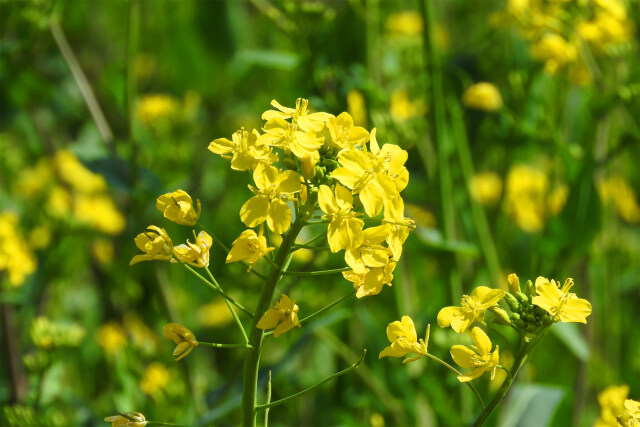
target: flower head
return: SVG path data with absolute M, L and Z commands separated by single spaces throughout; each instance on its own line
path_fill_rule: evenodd
M 224 138 L 218 138 L 211 142 L 208 148 L 211 152 L 221 155 L 224 158 L 231 159 L 231 168 L 238 171 L 253 170 L 260 163 L 270 164 L 278 161 L 278 156 L 270 150 L 269 146 L 257 143 L 260 135 L 256 129 L 251 132 L 240 129 L 232 135 L 232 140 Z
M 199 218 L 201 211 L 201 205 L 199 200 L 197 200 L 197 212 L 194 208 L 192 198 L 184 191 L 179 189 L 179 190 L 159 196 L 156 202 L 156 208 L 168 219 L 178 224 L 190 226 L 194 226 Z
M 469 183 L 469 190 L 471 197 L 479 203 L 485 206 L 494 206 L 500 199 L 502 192 L 502 179 L 494 172 L 486 171 L 488 172 L 479 173 L 472 176 Z
M 625 385 L 621 385 L 619 386 L 609 386 L 598 394 L 598 400 L 601 410 L 600 415 L 595 424 L 595 427 L 599 427 L 618 426 L 617 417 L 622 415 L 625 409 L 624 405 L 629 393 L 629 386 Z
M 168 385 L 171 378 L 171 373 L 163 364 L 156 362 L 149 364 L 145 371 L 143 378 L 139 384 L 141 390 L 147 394 L 152 395 L 164 389 Z
M 351 212 L 353 205 L 353 197 L 350 191 L 341 185 L 337 183 L 333 190 L 329 187 L 325 185 L 321 185 L 318 191 L 318 202 L 322 210 L 325 214 L 322 218 L 330 221 L 327 234 L 329 245 L 332 252 L 337 252 L 343 249 L 351 250 L 357 248 L 362 242 L 363 237 L 362 230 L 364 226 L 364 222 L 360 219 L 356 218 L 356 213 Z
M 170 260 L 172 256 L 173 245 L 167 233 L 164 229 L 152 225 L 148 227 L 144 233 L 140 233 L 135 239 L 136 246 L 142 251 L 146 253 L 134 256 L 130 262 L 131 265 L 144 261 L 155 260 Z
M 459 345 L 452 346 L 450 352 L 453 359 L 459 366 L 468 369 L 472 369 L 472 371 L 466 375 L 458 375 L 459 381 L 464 382 L 470 381 L 479 377 L 485 372 L 491 371 L 491 380 L 495 379 L 495 374 L 499 358 L 499 347 L 496 346 L 495 351 L 491 352 L 492 344 L 489 338 L 483 330 L 477 326 L 472 329 L 472 338 L 475 345 L 470 347 Z
M 249 270 L 254 266 L 258 259 L 275 249 L 274 247 L 267 247 L 267 243 L 266 239 L 263 235 L 263 230 L 261 226 L 259 235 L 253 230 L 249 229 L 242 232 L 240 236 L 232 243 L 232 247 L 227 257 L 225 262 L 229 263 L 246 260 L 249 265 Z
M 532 303 L 546 310 L 554 319 L 554 321 L 586 323 L 586 319 L 590 314 L 592 310 L 591 304 L 587 300 L 578 298 L 574 293 L 568 292 L 574 284 L 573 279 L 569 278 L 565 280 L 561 289 L 554 279 L 550 281 L 542 276 L 536 279 L 535 285 L 537 296 L 533 298 Z
M 428 325 L 425 340 L 421 339 L 418 342 L 417 335 L 413 321 L 409 316 L 403 316 L 401 321 L 395 321 L 389 324 L 386 331 L 387 337 L 392 344 L 379 353 L 379 358 L 386 357 L 403 357 L 410 353 L 414 353 L 418 356 L 404 360 L 403 363 L 407 363 L 418 359 L 427 354 L 427 350 L 430 332 L 430 325 Z
M 10 284 L 14 286 L 19 286 L 23 284 L 27 276 L 31 274 L 36 270 L 37 262 L 35 255 L 25 239 L 18 230 L 18 218 L 14 213 L 2 212 L 0 215 L 0 273 L 7 269 Z
M 462 102 L 466 107 L 486 111 L 497 111 L 502 107 L 503 103 L 500 93 L 497 87 L 491 83 L 485 82 L 481 82 L 473 85 L 467 89 L 462 98 Z
M 332 144 L 340 148 L 344 148 L 357 146 L 361 146 L 369 140 L 369 132 L 363 127 L 354 126 L 354 121 L 351 115 L 346 112 L 344 112 L 336 117 L 332 117 L 328 119 L 327 127 L 329 130 Z
M 411 219 L 404 216 L 404 201 L 399 195 L 393 199 L 385 201 L 385 207 L 383 223 L 387 229 L 386 241 L 393 254 L 395 261 L 399 260 L 402 253 L 402 246 L 408 237 L 411 230 L 415 228 L 415 222 Z
M 192 243 L 187 240 L 187 244 L 182 244 L 173 248 L 173 252 L 178 261 L 197 267 L 203 268 L 204 267 L 208 267 L 209 263 L 209 250 L 212 244 L 212 238 L 208 233 L 203 230 L 197 235 L 195 243 Z
M 283 293 L 280 300 L 275 303 L 274 307 L 266 311 L 259 321 L 256 327 L 264 330 L 276 328 L 273 333 L 275 338 L 292 329 L 296 326 L 301 327 L 298 320 L 298 313 L 299 309 L 294 300 L 291 299 Z
M 147 425 L 147 422 L 143 414 L 139 412 L 125 412 L 118 415 L 106 417 L 103 421 L 111 422 L 113 427 L 143 427 Z
M 269 110 L 263 113 L 262 119 L 268 121 L 274 118 L 285 119 L 292 119 L 292 124 L 296 125 L 305 132 L 318 132 L 322 130 L 327 122 L 333 115 L 323 112 L 309 113 L 308 107 L 309 101 L 299 97 L 296 101 L 296 108 L 291 108 L 285 107 L 278 103 L 275 99 L 271 101 L 271 105 L 279 111 Z
M 347 249 L 345 253 L 345 260 L 348 266 L 353 269 L 354 274 L 365 274 L 368 268 L 379 267 L 383 267 L 393 260 L 393 253 L 390 249 L 381 245 L 388 236 L 388 227 L 384 225 L 368 228 L 363 231 L 363 239 L 360 246 L 352 250 Z
M 624 412 L 619 420 L 623 427 L 640 427 L 640 402 L 630 399 L 626 399 L 624 403 Z
M 391 282 L 393 279 L 393 272 L 397 262 L 391 261 L 381 267 L 366 268 L 364 272 L 358 273 L 353 270 L 346 271 L 342 273 L 344 278 L 352 282 L 354 287 L 356 290 L 356 297 L 361 298 L 367 296 L 379 294 L 385 284 L 391 286 Z
M 467 295 L 463 295 L 461 302 L 461 307 L 452 306 L 441 309 L 438 314 L 437 319 L 439 326 L 444 327 L 450 326 L 458 333 L 462 333 L 472 324 L 476 321 L 483 321 L 485 311 L 499 302 L 504 297 L 504 291 L 483 286 L 479 286 L 472 292 L 471 296 Z
M 175 357 L 175 361 L 178 361 L 187 356 L 194 348 L 198 346 L 198 342 L 191 331 L 183 326 L 175 323 L 164 324 L 163 331 L 163 336 L 168 339 L 172 340 L 176 345 L 172 355 Z

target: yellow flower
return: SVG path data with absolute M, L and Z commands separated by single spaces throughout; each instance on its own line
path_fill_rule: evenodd
M 338 160 L 341 166 L 337 168 L 331 173 L 331 177 L 338 180 L 341 184 L 352 190 L 354 194 L 358 194 L 368 216 L 373 217 L 379 214 L 383 206 L 385 200 L 389 200 L 399 196 L 399 192 L 405 188 L 408 182 L 409 176 L 408 171 L 404 166 L 409 154 L 396 145 L 392 144 L 385 144 L 380 149 L 376 137 L 375 127 L 370 133 L 370 152 L 355 150 L 344 150 L 338 156 Z
M 27 198 L 31 198 L 41 193 L 47 186 L 51 184 L 53 177 L 53 172 L 49 158 L 40 158 L 35 166 L 24 170 L 20 173 L 16 181 L 16 192 Z
M 358 247 L 354 249 L 347 249 L 345 253 L 345 261 L 355 274 L 365 274 L 368 268 L 379 267 L 383 267 L 393 260 L 393 254 L 390 249 L 380 244 L 387 238 L 388 232 L 388 227 L 384 225 L 375 227 L 371 227 L 363 231 L 363 237 L 362 244 Z
M 533 46 L 532 50 L 533 56 L 537 59 L 545 62 L 545 71 L 550 74 L 554 74 L 562 67 L 575 61 L 577 57 L 577 50 L 575 46 L 556 34 L 546 34 Z
M 275 99 L 271 101 L 271 105 L 280 111 L 272 110 L 265 111 L 262 116 L 262 119 L 268 121 L 274 118 L 285 119 L 292 118 L 292 123 L 305 132 L 318 132 L 322 130 L 327 122 L 333 115 L 324 112 L 310 113 L 308 111 L 308 100 L 299 97 L 296 101 L 296 105 L 295 109 L 285 107 L 279 104 Z
M 499 110 L 502 107 L 503 103 L 500 93 L 497 87 L 491 83 L 485 82 L 480 82 L 473 85 L 467 89 L 463 95 L 462 100 L 463 103 L 466 107 L 490 112 Z
M 495 378 L 496 369 L 499 362 L 499 349 L 498 345 L 493 352 L 491 352 L 492 344 L 489 338 L 483 330 L 477 326 L 472 329 L 472 338 L 475 345 L 470 348 L 460 345 L 456 345 L 452 346 L 450 352 L 453 359 L 458 365 L 466 369 L 472 369 L 472 371 L 466 375 L 459 375 L 457 378 L 462 382 L 470 381 L 479 377 L 485 372 L 491 371 L 491 381 Z
M 254 170 L 259 163 L 265 163 L 270 164 L 278 161 L 278 155 L 271 152 L 267 145 L 261 145 L 257 143 L 260 133 L 255 129 L 250 133 L 243 128 L 234 133 L 231 141 L 225 138 L 218 138 L 211 142 L 208 148 L 211 152 L 218 154 L 227 159 L 231 159 L 231 168 L 239 171 Z
M 402 246 L 408 237 L 411 230 L 415 229 L 415 222 L 411 219 L 404 217 L 404 203 L 401 197 L 397 195 L 396 199 L 386 200 L 383 223 L 387 228 L 387 234 L 386 241 L 393 254 L 394 260 L 398 261 L 402 253 Z
M 362 220 L 355 217 L 357 213 L 351 212 L 353 205 L 353 197 L 350 191 L 337 183 L 333 191 L 327 185 L 320 185 L 318 192 L 318 202 L 322 210 L 325 214 L 322 218 L 330 221 L 328 228 L 327 235 L 330 248 L 333 253 L 343 249 L 351 250 L 356 248 L 361 244 L 363 237 L 362 231 L 364 224 Z
M 53 166 L 61 180 L 71 186 L 75 190 L 85 193 L 96 193 L 104 191 L 108 188 L 105 180 L 102 176 L 91 171 L 82 164 L 72 151 L 68 150 L 60 150 L 55 153 L 52 160 Z
M 100 238 L 93 241 L 91 245 L 91 253 L 94 258 L 99 264 L 104 265 L 109 265 L 113 261 L 114 255 L 114 248 L 113 244 L 111 240 L 105 239 Z
M 181 325 L 174 323 L 164 324 L 163 331 L 163 336 L 168 339 L 173 341 L 176 345 L 176 346 L 172 354 L 176 361 L 178 361 L 185 357 L 199 344 L 194 335 L 190 330 Z
M 274 307 L 266 311 L 257 324 L 256 327 L 264 330 L 276 328 L 273 333 L 275 338 L 292 329 L 296 326 L 301 327 L 298 320 L 298 311 L 299 309 L 294 300 L 289 299 L 289 297 L 282 293 L 280 300 L 275 303 Z
M 357 298 L 361 298 L 367 296 L 379 294 L 385 284 L 391 286 L 391 282 L 393 279 L 393 272 L 397 263 L 391 260 L 389 263 L 382 267 L 367 268 L 364 273 L 357 273 L 352 270 L 342 272 L 344 278 L 353 283 Z
M 133 265 L 142 261 L 159 260 L 169 260 L 172 258 L 173 248 L 172 242 L 167 233 L 164 229 L 152 225 L 148 227 L 144 233 L 140 233 L 135 239 L 136 246 L 145 253 L 143 254 L 134 256 L 129 265 Z
M 107 353 L 114 354 L 120 351 L 127 343 L 127 337 L 124 329 L 117 322 L 108 322 L 99 328 L 96 337 L 98 343 Z
M 350 114 L 345 111 L 336 117 L 332 117 L 328 119 L 327 127 L 330 133 L 332 143 L 339 148 L 351 148 L 355 146 L 361 146 L 369 140 L 369 132 L 363 127 L 354 126 L 354 121 Z
M 391 35 L 398 36 L 417 36 L 421 34 L 423 30 L 423 20 L 419 13 L 415 11 L 408 10 L 390 14 L 386 21 L 386 26 L 387 30 Z
M 259 137 L 257 143 L 262 145 L 271 146 L 282 148 L 286 152 L 292 152 L 295 156 L 301 160 L 308 156 L 315 165 L 320 158 L 318 150 L 324 143 L 324 138 L 320 133 L 313 131 L 303 131 L 295 124 L 290 123 L 281 118 L 275 117 L 266 122 L 263 128 L 264 134 Z
M 219 299 L 215 301 L 198 307 L 196 314 L 199 324 L 206 327 L 219 328 L 227 325 L 233 321 L 233 316 L 227 305 L 223 299 Z
M 618 427 L 617 417 L 621 416 L 625 412 L 624 404 L 629 392 L 629 386 L 625 385 L 618 386 L 609 386 L 598 394 L 598 399 L 601 409 L 600 415 L 595 424 L 594 427 Z
M 626 399 L 624 403 L 624 412 L 620 418 L 620 421 L 623 427 L 640 427 L 640 402 L 630 399 Z
M 138 117 L 140 121 L 147 124 L 151 124 L 156 121 L 170 117 L 177 112 L 179 105 L 177 100 L 170 96 L 162 94 L 152 94 L 150 95 L 146 95 L 139 100 L 137 108 Z
M 171 193 L 167 193 L 158 197 L 156 203 L 156 208 L 168 219 L 178 224 L 190 226 L 194 226 L 199 218 L 201 211 L 201 205 L 199 200 L 197 200 L 197 212 L 194 208 L 192 198 L 184 191 L 179 189 Z
M 469 190 L 472 198 L 482 205 L 489 206 L 495 205 L 500 199 L 502 191 L 502 180 L 495 172 L 484 172 L 483 173 L 479 173 L 472 176 L 469 183 Z
M 178 261 L 188 264 L 192 266 L 201 268 L 208 267 L 209 263 L 209 253 L 212 243 L 212 237 L 203 230 L 197 235 L 195 243 L 191 243 L 187 240 L 187 244 L 182 244 L 174 247 L 173 252 Z M 173 259 L 172 262 L 176 262 Z
M 29 236 L 29 245 L 35 249 L 42 249 L 47 247 L 51 242 L 51 229 L 46 225 L 42 225 L 34 228 L 30 231 Z
M 422 101 L 418 101 L 412 102 L 409 96 L 409 92 L 405 90 L 396 90 L 391 93 L 390 105 L 389 112 L 394 119 L 398 121 L 405 121 L 415 117 L 422 116 L 426 111 L 426 107 Z
M 68 214 L 71 209 L 71 195 L 67 189 L 60 185 L 55 185 L 51 190 L 48 196 L 46 208 L 51 215 L 58 217 Z
M 113 427 L 143 427 L 147 425 L 144 415 L 138 412 L 124 412 L 119 415 L 111 416 L 105 418 L 104 421 L 111 422 Z
M 257 187 L 248 186 L 255 195 L 244 204 L 240 211 L 241 219 L 247 227 L 254 227 L 266 221 L 268 226 L 274 233 L 281 234 L 287 230 L 291 224 L 292 212 L 285 200 L 291 200 L 294 193 L 300 192 L 302 187 L 300 178 L 295 171 L 280 172 L 276 167 L 259 163 L 252 176 Z
M 94 194 L 78 193 L 75 198 L 73 211 L 76 218 L 94 229 L 109 234 L 119 234 L 125 228 L 126 222 L 125 218 L 117 208 L 112 199 L 107 194 Z
M 569 278 L 565 280 L 561 289 L 558 282 L 557 285 L 554 279 L 550 281 L 542 276 L 536 279 L 535 285 L 537 296 L 533 298 L 532 303 L 546 310 L 554 319 L 554 321 L 586 323 L 586 319 L 590 314 L 592 310 L 591 304 L 587 300 L 578 298 L 574 293 L 568 292 L 574 284 L 573 279 Z
M 569 188 L 565 185 L 559 185 L 550 193 L 547 200 L 548 208 L 551 215 L 558 215 L 563 209 L 569 194 Z
M 0 214 L 0 273 L 5 269 L 8 273 L 9 283 L 13 286 L 19 286 L 23 284 L 27 277 L 35 271 L 37 267 L 37 261 L 35 255 L 18 229 L 18 217 L 12 213 L 4 212 Z
M 361 92 L 355 89 L 353 89 L 348 92 L 347 97 L 347 109 L 349 113 L 353 118 L 354 124 L 364 126 L 367 122 L 367 113 L 365 99 Z
M 249 229 L 242 232 L 240 236 L 232 243 L 232 247 L 226 259 L 225 263 L 231 263 L 246 260 L 249 265 L 249 269 L 247 271 L 251 270 L 257 261 L 257 260 L 275 249 L 274 247 L 267 247 L 266 239 L 263 235 L 262 225 L 260 229 L 260 234 L 256 234 L 254 230 Z
M 486 310 L 495 305 L 504 297 L 504 291 L 483 286 L 476 287 L 471 295 L 464 295 L 461 299 L 461 307 L 449 306 L 440 310 L 437 317 L 437 322 L 440 327 L 446 327 L 450 326 L 458 333 L 462 333 L 472 324 L 476 321 L 482 322 Z
M 640 207 L 636 195 L 631 187 L 622 176 L 614 175 L 607 178 L 599 182 L 597 187 L 600 197 L 605 204 L 613 206 L 620 217 L 629 223 L 634 224 L 640 223 Z
M 146 369 L 143 377 L 139 385 L 141 390 L 147 394 L 152 395 L 164 389 L 170 381 L 171 375 L 168 369 L 163 364 L 156 362 L 149 365 Z
M 514 295 L 518 292 L 521 292 L 519 277 L 514 273 L 512 273 L 507 276 L 508 288 L 510 293 Z
M 417 341 L 417 335 L 413 321 L 409 316 L 403 316 L 401 321 L 395 321 L 389 324 L 386 331 L 387 337 L 392 344 L 379 353 L 379 359 L 383 357 L 403 357 L 410 353 L 415 353 L 417 356 L 409 358 L 403 361 L 403 364 L 416 360 L 427 354 L 430 331 L 430 325 L 427 326 L 427 330 L 425 340 L 421 339 Z

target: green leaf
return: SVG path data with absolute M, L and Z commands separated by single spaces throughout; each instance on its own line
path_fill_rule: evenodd
M 588 345 L 585 339 L 580 332 L 577 325 L 574 323 L 558 323 L 551 328 L 552 333 L 579 359 L 583 361 L 588 360 L 590 353 Z
M 500 414 L 498 425 L 500 427 L 535 427 L 550 426 L 554 412 L 564 396 L 565 392 L 560 388 L 533 384 L 527 385 L 517 385 L 513 387 L 506 401 Z

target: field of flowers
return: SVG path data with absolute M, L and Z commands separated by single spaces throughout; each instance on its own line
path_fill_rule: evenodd
M 640 0 L 226 0 L 206 1 L 90 0 L 0 0 L 0 426 L 256 426 L 412 426 L 640 426 Z

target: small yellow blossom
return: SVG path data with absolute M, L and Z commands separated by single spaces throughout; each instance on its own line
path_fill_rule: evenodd
M 178 261 L 189 264 L 189 265 L 202 268 L 209 266 L 209 253 L 212 243 L 212 238 L 208 233 L 203 230 L 197 235 L 195 243 L 192 243 L 187 240 L 187 244 L 183 244 L 173 247 L 173 253 Z M 172 262 L 176 262 L 174 259 Z
M 372 295 L 376 295 L 380 293 L 385 284 L 392 286 L 391 282 L 393 279 L 393 272 L 397 263 L 391 260 L 389 263 L 382 267 L 367 268 L 364 273 L 357 273 L 353 270 L 346 271 L 342 273 L 344 278 L 353 283 L 354 289 L 356 289 L 356 297 L 361 298 Z
M 343 249 L 352 250 L 358 247 L 362 242 L 363 237 L 362 230 L 364 226 L 364 222 L 360 219 L 356 217 L 356 213 L 351 212 L 353 205 L 353 197 L 350 191 L 341 185 L 337 183 L 333 191 L 327 185 L 321 185 L 318 191 L 318 202 L 322 210 L 325 214 L 322 218 L 329 221 L 327 236 L 331 252 L 337 252 Z
M 77 193 L 73 205 L 73 211 L 75 218 L 91 227 L 92 228 L 105 233 L 115 235 L 123 231 L 126 225 L 126 220 L 113 201 L 107 194 L 93 194 Z
M 398 196 L 396 198 L 385 201 L 385 207 L 383 223 L 387 229 L 387 234 L 386 241 L 393 254 L 394 260 L 398 261 L 402 253 L 402 246 L 408 237 L 411 230 L 415 229 L 415 223 L 412 219 L 404 217 L 404 203 L 402 197 Z
M 253 172 L 253 177 L 256 187 L 248 186 L 255 195 L 244 204 L 240 211 L 241 219 L 247 227 L 255 227 L 266 221 L 268 226 L 274 233 L 283 234 L 291 225 L 292 213 L 286 201 L 291 200 L 294 193 L 300 192 L 302 187 L 300 178 L 295 171 L 280 172 L 277 168 L 269 165 L 259 164 Z
M 490 112 L 499 110 L 502 107 L 503 103 L 499 90 L 494 84 L 486 82 L 480 82 L 473 85 L 467 89 L 463 95 L 462 100 L 463 103 L 466 107 Z
M 154 362 L 147 367 L 145 371 L 142 379 L 139 384 L 140 389 L 147 394 L 152 395 L 164 389 L 168 385 L 171 378 L 171 375 L 169 371 L 162 363 Z
M 365 274 L 368 268 L 379 267 L 383 267 L 393 260 L 393 253 L 390 249 L 381 245 L 387 237 L 388 233 L 388 227 L 382 224 L 381 226 L 371 227 L 363 231 L 363 239 L 361 245 L 357 248 L 345 251 L 345 260 L 348 266 L 352 269 L 355 274 Z
M 422 116 L 426 111 L 426 107 L 422 101 L 411 101 L 408 90 L 396 90 L 391 93 L 389 112 L 394 119 L 401 122 L 406 121 L 412 118 Z
M 430 331 L 430 325 L 427 326 L 427 330 L 425 338 L 418 341 L 415 327 L 412 319 L 408 316 L 403 316 L 401 321 L 395 321 L 389 324 L 386 331 L 387 337 L 392 344 L 379 353 L 379 359 L 383 357 L 403 357 L 410 353 L 415 353 L 417 356 L 409 358 L 403 361 L 403 364 L 416 360 L 427 354 Z
M 201 326 L 216 328 L 222 327 L 227 325 L 233 321 L 233 316 L 226 303 L 222 298 L 215 301 L 198 307 L 196 314 L 198 321 Z
M 568 292 L 574 284 L 573 279 L 569 278 L 565 280 L 561 289 L 554 279 L 550 281 L 543 277 L 538 277 L 535 282 L 537 296 L 533 298 L 532 303 L 546 310 L 554 319 L 554 321 L 586 323 L 586 319 L 590 314 L 592 310 L 591 304 L 587 300 L 578 298 L 574 293 Z
M 557 34 L 546 34 L 533 46 L 532 50 L 533 56 L 537 59 L 545 62 L 545 71 L 550 74 L 554 74 L 562 67 L 575 61 L 578 54 L 576 47 Z
M 91 245 L 91 253 L 94 258 L 99 264 L 104 265 L 109 265 L 113 261 L 114 255 L 114 248 L 113 244 L 111 240 L 107 239 L 100 238 L 93 241 Z
M 277 338 L 284 333 L 296 327 L 301 327 L 298 320 L 298 313 L 299 309 L 294 300 L 289 299 L 289 297 L 282 293 L 280 300 L 275 303 L 274 307 L 266 311 L 257 324 L 256 327 L 264 330 L 276 328 L 273 333 L 274 337 Z
M 232 141 L 225 138 L 218 138 L 211 142 L 208 148 L 211 152 L 218 154 L 227 159 L 231 159 L 231 169 L 240 171 L 253 170 L 260 163 L 270 164 L 278 161 L 278 155 L 271 152 L 269 146 L 258 144 L 259 132 L 254 129 L 251 133 L 242 129 L 240 129 L 232 135 Z
M 623 177 L 618 175 L 613 175 L 599 182 L 597 187 L 601 199 L 605 204 L 613 206 L 620 217 L 629 223 L 634 224 L 640 223 L 640 207 L 636 195 L 631 187 Z
M 472 176 L 469 183 L 469 190 L 472 198 L 482 205 L 489 206 L 494 206 L 500 199 L 502 192 L 502 180 L 495 172 L 484 172 L 483 173 L 479 173 Z
M 190 330 L 181 325 L 174 323 L 164 324 L 163 331 L 163 336 L 168 339 L 173 341 L 176 345 L 176 346 L 172 354 L 176 361 L 178 361 L 185 357 L 199 344 L 194 335 Z
M 194 207 L 192 198 L 184 191 L 179 189 L 171 193 L 167 193 L 158 197 L 156 203 L 156 208 L 168 219 L 178 224 L 190 226 L 194 226 L 199 218 L 201 211 L 201 205 L 200 200 L 196 200 L 197 206 L 197 212 Z
M 301 160 L 308 156 L 314 165 L 320 158 L 318 150 L 324 144 L 324 137 L 319 133 L 315 131 L 303 131 L 295 124 L 290 123 L 281 118 L 275 117 L 266 122 L 263 128 L 264 134 L 259 137 L 257 144 L 282 148 L 286 153 L 291 152 Z
M 35 255 L 18 229 L 18 218 L 15 214 L 3 211 L 0 215 L 0 273 L 5 270 L 8 272 L 9 283 L 13 286 L 19 286 L 23 284 L 27 277 L 35 271 L 37 267 L 37 261 Z
M 335 117 L 328 118 L 327 128 L 329 129 L 332 144 L 340 148 L 351 148 L 355 146 L 361 146 L 369 140 L 369 132 L 363 127 L 354 126 L 354 121 L 351 115 L 346 111 Z
M 139 100 L 137 108 L 137 114 L 140 121 L 146 124 L 152 124 L 156 121 L 172 117 L 178 111 L 179 103 L 176 99 L 170 96 L 162 94 L 152 94 L 144 96 Z
M 45 188 L 51 184 L 53 177 L 53 172 L 51 163 L 48 158 L 40 158 L 35 166 L 24 170 L 20 173 L 16 181 L 16 192 L 27 198 L 31 198 L 40 194 Z
M 365 126 L 367 123 L 367 113 L 365 99 L 362 93 L 355 89 L 353 89 L 348 92 L 347 97 L 347 109 L 349 114 L 353 117 L 353 121 L 355 125 Z
M 476 321 L 482 322 L 484 318 L 484 314 L 486 310 L 495 305 L 504 297 L 504 291 L 483 286 L 479 286 L 472 292 L 471 296 L 465 294 L 461 299 L 461 307 L 449 306 L 440 310 L 437 317 L 437 322 L 440 327 L 446 327 L 451 326 L 453 330 L 460 334 Z
M 173 250 L 173 246 L 170 238 L 165 230 L 156 226 L 151 225 L 147 229 L 147 231 L 139 234 L 135 239 L 136 245 L 144 254 L 134 256 L 130 263 L 132 265 L 142 261 L 159 260 L 169 260 L 172 258 Z
M 59 150 L 54 155 L 52 161 L 53 167 L 62 182 L 69 184 L 75 190 L 84 193 L 97 193 L 105 191 L 108 187 L 103 176 L 95 173 L 86 168 L 75 155 L 71 150 Z
M 259 235 L 253 230 L 250 229 L 243 231 L 239 237 L 232 243 L 231 249 L 226 259 L 225 263 L 237 262 L 246 260 L 249 265 L 249 269 L 247 271 L 251 270 L 259 258 L 264 256 L 275 249 L 274 247 L 267 247 L 267 243 L 266 239 L 263 235 L 263 228 L 261 226 Z
M 491 381 L 495 378 L 496 369 L 499 362 L 499 349 L 498 345 L 493 352 L 491 352 L 492 344 L 489 338 L 483 330 L 478 327 L 474 327 L 471 333 L 475 345 L 470 348 L 462 345 L 456 345 L 452 346 L 450 352 L 453 359 L 458 365 L 466 369 L 472 369 L 472 371 L 466 375 L 458 375 L 459 381 L 464 382 L 470 381 L 479 377 L 485 372 L 491 372 Z
M 559 185 L 549 194 L 547 202 L 549 211 L 551 215 L 557 215 L 561 212 L 565 205 L 569 194 L 569 188 L 565 185 Z
M 629 386 L 625 385 L 618 386 L 609 386 L 598 394 L 598 399 L 601 409 L 600 415 L 593 427 L 618 427 L 617 417 L 621 416 L 625 412 L 624 403 L 628 396 L 629 392 Z
M 624 411 L 622 415 L 619 420 L 623 427 L 640 427 L 640 402 L 630 399 L 626 399 L 624 403 Z
M 423 21 L 421 16 L 417 11 L 408 10 L 394 13 L 389 16 L 386 21 L 386 28 L 390 35 L 395 36 L 417 36 L 421 34 L 423 30 Z
M 42 225 L 34 228 L 30 231 L 29 236 L 29 243 L 32 248 L 37 249 L 42 249 L 47 247 L 51 242 L 51 229 L 46 225 Z
M 55 185 L 51 190 L 48 196 L 46 204 L 46 208 L 48 212 L 52 215 L 56 217 L 60 217 L 68 214 L 71 210 L 72 204 L 72 200 L 71 195 L 67 189 L 60 185 Z
M 123 329 L 121 325 L 115 322 L 109 322 L 99 327 L 96 338 L 98 343 L 107 353 L 112 354 L 118 353 L 127 343 L 127 338 L 125 330 Z
M 124 412 L 119 415 L 111 416 L 105 418 L 104 421 L 112 423 L 112 427 L 144 427 L 148 424 L 143 414 L 139 412 Z
M 275 99 L 271 101 L 271 105 L 279 111 L 269 110 L 263 113 L 262 119 L 268 121 L 274 118 L 285 119 L 292 119 L 292 123 L 305 132 L 318 132 L 322 130 L 327 122 L 333 115 L 323 112 L 309 113 L 308 100 L 299 97 L 296 101 L 296 108 L 291 108 L 285 107 L 279 104 Z

